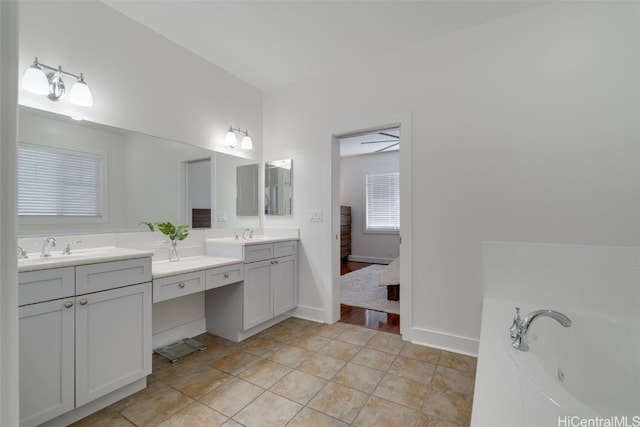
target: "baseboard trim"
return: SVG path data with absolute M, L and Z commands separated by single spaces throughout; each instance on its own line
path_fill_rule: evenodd
M 411 342 L 439 349 L 462 354 L 477 357 L 479 348 L 479 340 L 471 338 L 430 330 L 414 327 L 412 330 Z
M 321 323 L 328 323 L 325 318 L 326 312 L 325 310 L 320 308 L 302 305 L 298 305 L 294 311 L 291 316 L 303 319 Z
M 372 257 L 353 255 L 349 255 L 348 257 L 348 261 L 357 262 L 362 262 L 382 264 L 389 264 L 394 260 L 391 258 L 386 258 Z
M 185 338 L 190 338 L 201 334 L 207 332 L 206 327 L 206 319 L 204 318 L 155 334 L 152 337 L 152 348 L 155 349 L 175 342 Z

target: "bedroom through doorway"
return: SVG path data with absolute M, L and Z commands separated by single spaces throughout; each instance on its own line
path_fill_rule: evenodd
M 346 136 L 339 139 L 340 149 L 340 321 L 378 330 L 400 334 L 400 288 L 399 284 L 400 218 L 400 131 L 399 126 Z

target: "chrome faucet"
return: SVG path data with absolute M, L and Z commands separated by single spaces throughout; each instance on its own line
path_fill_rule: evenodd
M 519 307 L 516 307 L 516 313 L 513 324 L 510 330 L 510 336 L 512 339 L 512 346 L 518 350 L 523 351 L 529 351 L 528 336 L 528 332 L 533 321 L 539 317 L 550 317 L 557 321 L 564 327 L 570 327 L 573 323 L 568 317 L 561 313 L 550 309 L 538 310 L 531 312 L 520 321 Z
M 18 255 L 18 259 L 28 259 L 29 257 L 26 251 L 20 246 L 18 246 L 17 249 Z
M 71 245 L 83 242 L 79 240 L 76 241 L 68 242 L 65 246 L 62 252 L 63 255 L 68 255 L 72 254 L 71 249 Z
M 52 256 L 50 252 L 51 248 L 56 246 L 56 242 L 55 238 L 51 237 L 50 237 L 46 239 L 45 240 L 42 247 L 41 257 L 47 257 Z
M 248 239 L 247 238 L 245 235 L 248 231 L 250 233 L 248 238 L 251 238 L 253 237 L 253 230 L 249 229 L 251 228 L 246 228 L 243 232 L 241 237 L 243 241 L 244 240 Z

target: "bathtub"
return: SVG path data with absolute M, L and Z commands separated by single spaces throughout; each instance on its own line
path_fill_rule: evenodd
M 574 322 L 570 328 L 564 328 L 551 318 L 537 318 L 529 332 L 530 351 L 524 352 L 512 348 L 509 333 L 515 303 L 485 297 L 483 308 L 480 345 L 471 426 L 476 427 L 521 426 L 531 427 L 589 425 L 617 425 L 624 427 L 640 426 L 640 325 L 608 318 L 586 315 L 557 307 L 522 306 L 521 312 L 523 316 L 536 309 L 553 308 L 567 315 Z M 579 424 L 593 419 L 593 424 Z M 613 423 L 607 424 L 606 418 Z

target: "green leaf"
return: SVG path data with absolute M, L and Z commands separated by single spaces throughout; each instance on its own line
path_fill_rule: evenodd
M 151 231 L 155 231 L 155 228 L 153 223 L 144 221 L 141 221 L 138 225 L 142 224 L 146 225 L 149 229 Z

